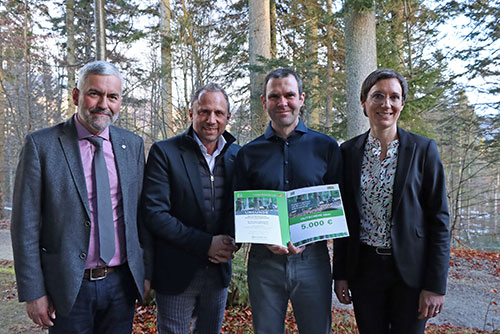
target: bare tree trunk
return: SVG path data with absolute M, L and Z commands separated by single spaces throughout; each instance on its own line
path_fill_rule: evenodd
M 161 106 L 160 120 L 162 121 L 162 126 L 161 126 L 163 138 L 171 137 L 174 133 L 174 127 L 172 111 L 172 78 L 171 55 L 171 32 L 170 23 L 171 17 L 170 0 L 160 0 L 160 5 L 161 21 L 160 25 L 161 33 Z
M 412 76 L 413 72 L 413 64 L 412 57 L 413 53 L 412 50 L 411 25 L 411 21 L 409 18 L 410 14 L 409 13 L 409 8 L 408 1 L 404 0 L 404 13 L 405 17 L 406 33 L 406 37 L 408 45 L 408 71 Z
M 24 17 L 23 27 L 24 47 L 24 79 L 25 101 L 25 110 L 27 117 L 27 133 L 31 132 L 33 126 L 33 122 L 31 110 L 31 103 L 30 80 L 30 69 L 31 71 L 30 62 L 30 51 L 29 28 L 30 15 L 29 12 L 29 4 L 28 0 L 25 0 Z
M 410 19 L 406 12 L 406 0 L 404 0 L 404 3 L 401 3 L 399 6 L 395 7 L 391 14 L 394 19 L 391 22 L 391 29 L 395 31 L 402 31 L 403 29 L 401 26 L 404 21 L 408 26 Z M 408 34 L 405 36 L 399 32 L 394 38 L 394 49 L 390 51 L 397 55 L 398 59 L 398 65 L 404 69 L 405 64 L 404 43 L 404 37 L 411 38 Z M 410 53 L 407 58 L 411 59 L 412 55 Z M 411 39 L 408 39 L 408 43 L 411 44 Z
M 263 57 L 269 59 L 271 55 L 270 17 L 270 7 L 269 0 L 249 0 L 249 44 L 250 64 L 251 68 L 250 73 L 250 102 L 252 122 L 253 126 L 252 131 L 256 134 L 261 134 L 264 130 L 268 120 L 268 117 L 263 107 L 259 97 L 263 92 L 263 85 L 265 74 L 257 71 L 253 66 L 263 65 L 258 58 Z
M 318 96 L 319 81 L 318 72 L 318 17 L 316 13 L 318 5 L 317 0 L 309 1 L 306 11 L 306 47 L 307 61 L 309 64 L 309 74 L 307 77 L 306 84 L 309 96 L 306 100 L 307 113 L 306 118 L 308 126 L 318 130 L 319 126 L 319 114 L 320 112 Z
M 496 174 L 496 184 L 494 187 L 493 195 L 494 207 L 494 216 L 493 214 L 494 227 L 493 231 L 497 234 L 498 221 L 500 212 L 499 208 L 500 196 L 500 168 L 497 167 Z
M 277 35 L 276 24 L 277 20 L 276 15 L 276 0 L 270 0 L 270 18 L 271 48 L 271 55 L 272 59 L 276 59 L 277 57 Z
M 333 59 L 334 55 L 333 44 L 333 29 L 332 24 L 328 24 L 326 29 L 327 29 L 327 37 L 326 41 L 327 45 L 327 56 L 326 79 L 326 87 L 327 91 L 326 98 L 326 104 L 324 112 L 324 121 L 323 125 L 325 130 L 329 133 L 332 124 L 333 94 Z M 327 8 L 327 12 L 330 17 L 333 15 L 333 0 L 327 0 L 326 3 Z
M 376 24 L 374 12 L 370 11 L 363 13 L 358 12 L 349 7 L 345 19 L 346 76 L 347 114 L 347 137 L 351 138 L 364 132 L 369 128 L 368 119 L 364 116 L 360 102 L 359 96 L 362 83 L 367 76 L 369 74 L 377 68 L 376 39 Z
M 106 0 L 94 0 L 95 19 L 96 35 L 96 60 L 106 60 L 106 21 L 105 23 L 106 16 L 104 6 Z
M 75 42 L 74 31 L 75 33 L 74 24 L 74 12 L 75 0 L 66 0 L 66 21 L 67 43 L 66 51 L 67 53 L 67 57 L 66 61 L 67 65 L 67 90 L 68 116 L 69 116 L 75 113 L 75 107 L 72 98 L 72 89 L 76 86 L 75 81 Z
M 204 82 L 202 66 L 202 59 L 199 54 L 194 35 L 193 28 L 194 23 L 191 18 L 191 15 L 186 5 L 186 1 L 182 0 L 182 5 L 184 17 L 184 28 L 187 34 L 186 45 L 189 45 L 191 49 L 191 58 L 194 63 L 195 70 L 192 76 L 194 82 L 192 85 L 193 91 L 199 87 L 204 85 Z

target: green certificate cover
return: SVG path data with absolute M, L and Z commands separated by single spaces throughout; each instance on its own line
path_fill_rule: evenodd
M 235 235 L 237 243 L 254 243 L 282 245 L 286 247 L 290 240 L 297 247 L 318 241 L 349 236 L 339 189 L 337 184 L 298 188 L 287 192 L 268 190 L 234 191 L 235 223 Z

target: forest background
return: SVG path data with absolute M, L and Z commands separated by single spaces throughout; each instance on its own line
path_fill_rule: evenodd
M 77 72 L 84 64 L 95 59 L 106 59 L 118 66 L 124 75 L 124 99 L 118 125 L 143 136 L 147 150 L 153 142 L 181 133 L 189 126 L 188 110 L 191 94 L 199 86 L 211 81 L 219 82 L 230 94 L 232 117 L 228 128 L 242 145 L 263 132 L 268 120 L 260 101 L 264 74 L 277 67 L 291 67 L 303 77 L 306 100 L 301 116 L 307 126 L 330 135 L 342 142 L 366 130 L 368 126 L 359 103 L 361 81 L 376 68 L 388 67 L 402 73 L 409 82 L 409 94 L 399 124 L 402 128 L 436 139 L 445 169 L 450 213 L 452 246 L 495 251 L 479 253 L 481 258 L 490 257 L 494 286 L 498 279 L 500 180 L 500 0 L 282 0 L 0 0 L 0 228 L 8 225 L 17 160 L 26 134 L 58 123 L 70 117 L 75 111 L 70 94 L 77 81 Z M 245 252 L 239 251 L 233 265 L 234 274 L 228 304 L 248 306 L 245 279 Z M 137 332 L 154 332 L 154 309 L 138 308 Z M 228 308 L 226 316 L 230 332 L 234 332 L 234 322 L 248 323 L 249 309 Z M 10 267 L 6 300 L 15 299 L 12 266 L 10 262 L 4 266 Z M 453 252 L 451 276 L 461 277 L 452 269 L 463 262 Z M 497 305 L 497 290 L 493 289 L 494 296 L 488 306 Z M 458 302 L 452 309 L 468 302 Z
M 306 100 L 301 116 L 307 126 L 330 135 L 342 142 L 368 129 L 359 104 L 359 88 L 364 77 L 376 68 L 388 67 L 402 73 L 409 82 L 409 95 L 399 123 L 405 129 L 436 139 L 446 172 L 453 245 L 492 250 L 500 250 L 498 230 L 500 195 L 500 40 L 500 0 L 427 1 L 411 0 L 285 0 L 281 1 L 267 0 L 107 0 L 0 0 L 0 189 L 1 219 L 9 219 L 16 164 L 26 133 L 64 121 L 75 112 L 70 96 L 80 67 L 100 55 L 118 66 L 124 74 L 124 100 L 118 125 L 143 136 L 147 149 L 153 142 L 183 132 L 189 124 L 188 111 L 191 94 L 198 86 L 213 80 L 229 91 L 232 115 L 229 130 L 242 145 L 262 133 L 268 121 L 259 99 L 265 72 L 278 67 L 292 67 L 303 77 Z

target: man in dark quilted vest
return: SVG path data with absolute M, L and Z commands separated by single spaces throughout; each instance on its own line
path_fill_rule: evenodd
M 152 286 L 156 291 L 156 300 L 158 309 L 157 326 L 159 333 L 170 333 L 189 334 L 192 327 L 192 333 L 220 333 L 231 274 L 231 260 L 236 247 L 230 234 L 232 229 L 232 205 L 231 185 L 233 165 L 239 146 L 233 143 L 236 139 L 225 130 L 230 114 L 229 100 L 225 91 L 217 84 L 210 83 L 196 90 L 192 98 L 189 113 L 192 124 L 182 135 L 154 143 L 149 154 L 145 175 L 143 198 L 144 222 L 154 237 L 154 258 Z

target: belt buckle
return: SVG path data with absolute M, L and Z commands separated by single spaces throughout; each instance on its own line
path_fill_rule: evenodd
M 102 268 L 104 271 L 104 275 L 99 277 L 94 277 L 93 274 L 94 269 L 101 269 L 101 268 L 90 268 L 89 276 L 89 280 L 92 281 L 96 281 L 101 280 L 107 277 L 107 272 L 108 274 L 107 267 L 103 267 L 105 268 Z
M 392 255 L 392 249 L 390 248 L 380 247 L 376 247 L 375 250 L 377 255 L 384 256 L 388 256 Z

